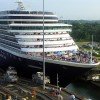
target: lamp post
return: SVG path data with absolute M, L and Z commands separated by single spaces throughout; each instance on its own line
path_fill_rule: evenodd
M 44 0 L 43 1 L 43 89 L 45 89 L 45 54 L 44 47 L 45 49 L 44 43 L 45 39 L 44 41 Z
M 91 49 L 91 62 L 92 64 L 92 60 L 93 48 L 93 36 L 92 34 L 92 38 Z
M 58 86 L 59 88 L 58 81 L 59 83 L 58 76 L 58 72 L 57 75 L 57 93 L 58 91 Z

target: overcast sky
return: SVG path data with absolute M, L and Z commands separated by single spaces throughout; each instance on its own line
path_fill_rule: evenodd
M 51 11 L 55 13 L 59 18 L 64 19 L 69 19 L 67 20 L 71 19 L 78 20 L 82 19 L 89 20 L 100 20 L 100 0 L 44 0 L 45 3 L 45 11 Z M 35 10 L 42 10 L 42 2 L 43 0 L 23 0 L 24 6 L 25 4 L 26 9 Z M 14 3 L 18 0 L 0 0 L 0 8 L 1 12 L 3 10 L 16 9 L 17 7 L 16 5 L 18 4 Z

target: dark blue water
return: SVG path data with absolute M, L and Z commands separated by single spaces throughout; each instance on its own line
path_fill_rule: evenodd
M 98 87 L 92 84 L 92 83 L 80 81 L 79 81 L 72 83 L 67 86 L 67 89 L 72 92 L 73 92 L 78 95 L 86 98 L 91 98 L 93 100 L 100 100 L 100 87 Z

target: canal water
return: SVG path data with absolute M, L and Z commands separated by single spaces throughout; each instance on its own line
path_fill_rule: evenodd
M 82 81 L 79 81 L 71 83 L 66 87 L 70 92 L 72 92 L 82 97 L 89 98 L 93 100 L 100 100 L 100 87 L 98 87 L 92 84 L 92 83 Z

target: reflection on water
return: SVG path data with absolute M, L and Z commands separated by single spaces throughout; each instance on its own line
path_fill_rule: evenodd
M 72 92 L 77 93 L 75 94 L 79 95 L 83 97 L 90 98 L 93 100 L 100 100 L 100 87 L 98 87 L 90 83 L 85 82 L 81 81 L 77 81 L 77 82 L 72 83 L 67 86 L 67 89 Z

